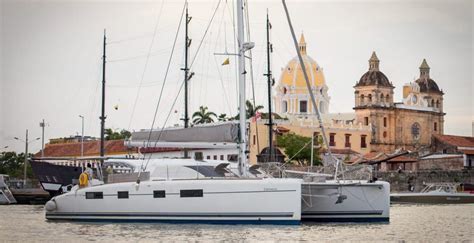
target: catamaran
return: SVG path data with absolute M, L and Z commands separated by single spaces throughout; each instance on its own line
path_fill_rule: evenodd
M 237 0 L 236 5 L 238 36 L 239 84 L 239 142 L 238 177 L 228 178 L 211 177 L 186 179 L 165 179 L 151 174 L 149 180 L 141 180 L 139 175 L 137 182 L 129 182 L 106 184 L 100 181 L 91 181 L 87 187 L 74 186 L 69 192 L 52 198 L 45 206 L 47 219 L 85 220 L 100 221 L 153 221 L 178 222 L 244 223 L 287 224 L 296 224 L 300 222 L 301 216 L 301 180 L 295 179 L 256 178 L 248 175 L 249 171 L 246 152 L 247 148 L 245 98 L 245 52 L 253 47 L 253 43 L 245 42 L 244 37 L 243 1 Z M 104 36 L 104 60 L 105 58 L 105 34 Z

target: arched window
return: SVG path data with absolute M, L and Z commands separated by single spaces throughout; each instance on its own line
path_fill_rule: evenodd
M 434 100 L 431 100 L 431 107 L 435 107 L 435 103 Z
M 389 103 L 390 101 L 389 95 L 387 93 L 386 98 L 386 102 Z
M 282 104 L 282 109 L 283 113 L 287 113 L 288 111 L 288 102 L 287 101 L 283 101 Z
M 436 102 L 436 108 L 440 108 L 440 103 L 438 99 Z
M 434 122 L 434 128 L 433 126 L 435 132 L 436 130 L 437 132 L 437 122 Z
M 384 102 L 384 94 L 381 94 L 380 97 L 380 101 L 383 102 Z
M 372 96 L 370 93 L 368 96 L 368 102 L 371 103 L 372 103 Z
M 364 104 L 364 100 L 365 98 L 363 94 L 360 96 L 360 105 L 363 105 Z

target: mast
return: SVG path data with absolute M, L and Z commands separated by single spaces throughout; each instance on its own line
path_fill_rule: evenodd
M 243 4 L 242 0 L 236 0 L 237 21 L 237 25 L 238 33 L 237 31 L 238 53 L 238 62 L 239 84 L 239 126 L 240 130 L 239 153 L 239 171 L 241 176 L 246 175 L 247 140 L 246 133 L 246 126 L 245 91 L 245 75 L 246 73 L 245 68 L 245 64 L 244 35 Z
M 101 120 L 100 141 L 100 157 L 104 157 L 105 153 L 104 141 L 105 125 L 105 118 L 106 120 L 105 111 L 105 86 L 106 78 L 105 80 L 106 74 L 106 31 L 104 28 L 103 45 L 102 68 L 102 94 L 101 113 L 100 120 Z
M 184 128 L 188 128 L 189 126 L 188 102 L 188 92 L 189 70 L 188 63 L 189 51 L 189 47 L 191 43 L 191 42 L 188 36 L 188 26 L 191 19 L 188 14 L 188 5 L 186 1 L 186 14 L 185 19 L 186 17 L 185 30 L 185 67 L 181 70 L 184 70 L 184 110 L 185 108 L 184 115 Z M 184 148 L 184 157 L 187 158 L 188 156 L 188 150 Z
M 272 50 L 271 44 L 270 41 L 270 31 L 271 25 L 269 21 L 268 8 L 267 10 L 267 24 L 266 28 L 267 46 L 267 73 L 263 75 L 268 77 L 267 78 L 268 98 L 268 106 L 269 122 L 265 125 L 268 125 L 269 141 L 269 160 L 271 160 L 273 156 L 273 130 L 272 109 L 271 95 L 272 79 L 273 81 L 270 63 L 270 57 Z

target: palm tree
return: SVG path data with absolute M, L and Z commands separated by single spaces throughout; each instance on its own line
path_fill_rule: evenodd
M 224 113 L 221 114 L 217 117 L 218 121 L 223 122 L 227 121 L 228 119 L 226 114 Z
M 214 122 L 214 121 L 213 117 L 217 117 L 215 113 L 213 112 L 208 111 L 208 107 L 200 106 L 198 111 L 194 112 L 192 116 L 194 125 L 195 124 L 199 124 L 210 123 Z
M 264 108 L 262 105 L 258 105 L 255 107 L 254 107 L 252 102 L 248 100 L 246 100 L 246 114 L 247 118 L 254 117 L 258 111 Z

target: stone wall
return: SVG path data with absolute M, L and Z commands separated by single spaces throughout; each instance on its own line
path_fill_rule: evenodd
M 396 172 L 376 172 L 375 176 L 380 180 L 388 181 L 391 185 L 391 192 L 407 192 L 410 185 L 414 185 L 414 191 L 417 192 L 424 188 L 424 183 L 467 183 L 474 184 L 474 170 L 450 171 L 443 171 L 431 170 L 433 171 L 403 172 L 400 173 Z
M 441 170 L 445 171 L 462 170 L 464 167 L 464 160 L 462 155 L 458 156 L 460 157 L 447 158 L 427 159 L 422 159 L 417 162 L 417 169 L 420 170 Z

